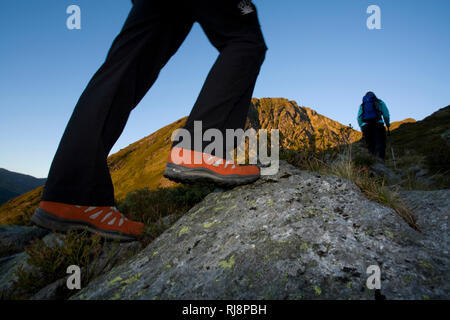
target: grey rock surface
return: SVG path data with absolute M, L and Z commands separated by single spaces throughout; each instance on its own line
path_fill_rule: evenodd
M 446 259 L 446 263 L 449 264 L 449 257 L 450 241 L 448 225 L 450 212 L 450 189 L 446 190 L 426 191 L 403 191 L 401 195 L 407 206 L 413 213 L 417 220 L 416 222 L 421 230 L 427 236 L 422 241 L 427 248 L 435 250 L 437 254 L 442 253 L 442 259 Z
M 389 185 L 396 184 L 400 182 L 401 181 L 401 177 L 391 169 L 389 168 L 384 164 L 380 162 L 376 162 L 369 168 L 379 176 L 384 177 Z
M 0 258 L 9 256 L 23 251 L 25 246 L 32 240 L 36 238 L 41 238 L 50 232 L 45 229 L 34 226 L 33 227 L 12 225 L 8 225 L 6 226 L 0 226 Z
M 13 294 L 15 290 L 13 283 L 13 281 L 17 280 L 16 272 L 19 267 L 23 267 L 23 271 L 29 271 L 30 267 L 26 262 L 28 255 L 24 252 L 17 254 L 11 259 L 0 265 L 0 290 L 3 294 L 8 296 Z
M 210 194 L 137 255 L 92 281 L 72 298 L 77 299 L 368 299 L 374 299 L 374 292 L 366 288 L 367 268 L 377 264 L 381 270 L 381 292 L 388 299 L 449 299 L 449 264 L 447 248 L 448 232 L 437 221 L 445 220 L 449 212 L 435 211 L 436 220 L 425 218 L 421 219 L 424 232 L 420 233 L 412 229 L 391 209 L 367 200 L 354 184 L 337 177 L 322 176 L 316 173 L 299 170 L 281 161 L 278 175 L 263 178 L 253 184 Z M 443 196 L 438 198 L 448 205 Z

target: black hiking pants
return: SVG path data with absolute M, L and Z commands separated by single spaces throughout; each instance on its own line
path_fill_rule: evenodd
M 232 0 L 195 0 L 187 1 L 135 0 L 131 11 L 121 31 L 114 41 L 103 64 L 90 81 L 78 101 L 60 142 L 52 163 L 44 190 L 42 200 L 62 202 L 70 204 L 96 206 L 114 206 L 114 190 L 107 164 L 107 156 L 123 130 L 132 109 L 139 103 L 156 79 L 160 71 L 186 38 L 194 22 L 199 23 L 210 41 L 219 51 L 218 58 L 210 71 L 184 127 L 192 132 L 194 120 L 201 120 L 203 129 L 216 128 L 224 132 L 228 128 L 233 129 L 244 128 L 247 114 L 256 80 L 267 49 L 260 28 L 255 7 L 250 1 Z
M 385 159 L 386 141 L 386 131 L 384 125 L 380 123 L 374 124 L 367 124 L 362 127 L 363 134 L 367 147 L 369 151 L 372 155 L 377 156 L 384 160 Z

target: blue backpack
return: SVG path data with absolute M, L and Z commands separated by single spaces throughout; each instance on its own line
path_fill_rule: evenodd
M 378 100 L 375 95 L 371 94 L 368 94 L 364 96 L 362 106 L 362 118 L 363 122 L 368 123 L 375 123 L 381 120 L 382 120 L 381 115 L 381 113 L 378 106 Z

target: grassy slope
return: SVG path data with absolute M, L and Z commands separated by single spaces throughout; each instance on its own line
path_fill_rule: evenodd
M 29 219 L 33 213 L 37 206 L 41 197 L 43 189 L 43 185 L 22 195 L 18 197 L 12 199 L 3 204 L 0 208 L 0 225 L 11 224 L 27 224 Z
M 396 121 L 391 123 L 390 130 L 392 131 L 397 129 L 402 125 L 406 123 L 415 123 L 416 121 L 416 120 L 412 118 L 408 118 L 401 121 Z
M 171 135 L 174 130 L 183 126 L 187 118 L 183 118 L 175 122 L 136 142 L 114 154 L 108 158 L 108 165 L 110 169 L 112 180 L 115 187 L 115 197 L 119 200 L 123 199 L 129 192 L 146 187 L 150 189 L 155 189 L 159 186 L 164 187 L 176 185 L 171 182 L 162 176 L 169 153 L 171 144 Z
M 424 156 L 429 167 L 434 171 L 447 172 L 450 168 L 450 144 L 448 137 L 450 126 L 450 105 L 437 111 L 423 120 L 413 123 L 408 123 L 402 124 L 399 128 L 392 132 L 392 139 L 393 145 L 400 154 L 404 154 L 408 150 Z M 448 133 L 446 138 L 444 133 Z

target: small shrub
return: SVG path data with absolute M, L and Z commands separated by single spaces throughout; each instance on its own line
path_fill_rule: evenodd
M 17 279 L 13 284 L 18 290 L 19 294 L 16 298 L 26 299 L 36 293 L 41 289 L 57 280 L 67 276 L 66 271 L 68 266 L 72 265 L 76 265 L 81 268 L 88 265 L 97 257 L 102 248 L 100 235 L 88 235 L 86 231 L 80 233 L 71 230 L 65 237 L 60 234 L 56 234 L 56 241 L 48 244 L 41 239 L 37 239 L 24 249 L 28 255 L 27 262 L 30 266 L 29 270 L 25 271 L 22 265 L 16 272 Z
M 179 217 L 185 213 L 196 204 L 204 199 L 204 197 L 215 189 L 214 185 L 201 183 L 189 185 L 182 185 L 172 188 L 159 188 L 155 190 L 150 190 L 147 188 L 137 190 L 128 194 L 125 199 L 117 204 L 119 210 L 133 220 L 143 222 L 145 226 L 144 231 L 144 236 L 139 239 L 144 247 L 166 230 L 167 226 L 161 223 L 161 219 L 169 215 L 174 215 Z
M 215 186 L 207 184 L 194 184 L 192 185 L 182 185 L 172 188 L 159 188 L 155 190 L 150 190 L 146 188 L 129 193 L 124 200 L 117 204 L 118 209 L 132 219 L 142 222 L 148 226 L 160 220 L 161 218 L 171 214 L 182 214 L 186 212 L 193 206 L 204 198 L 208 194 L 214 190 Z

